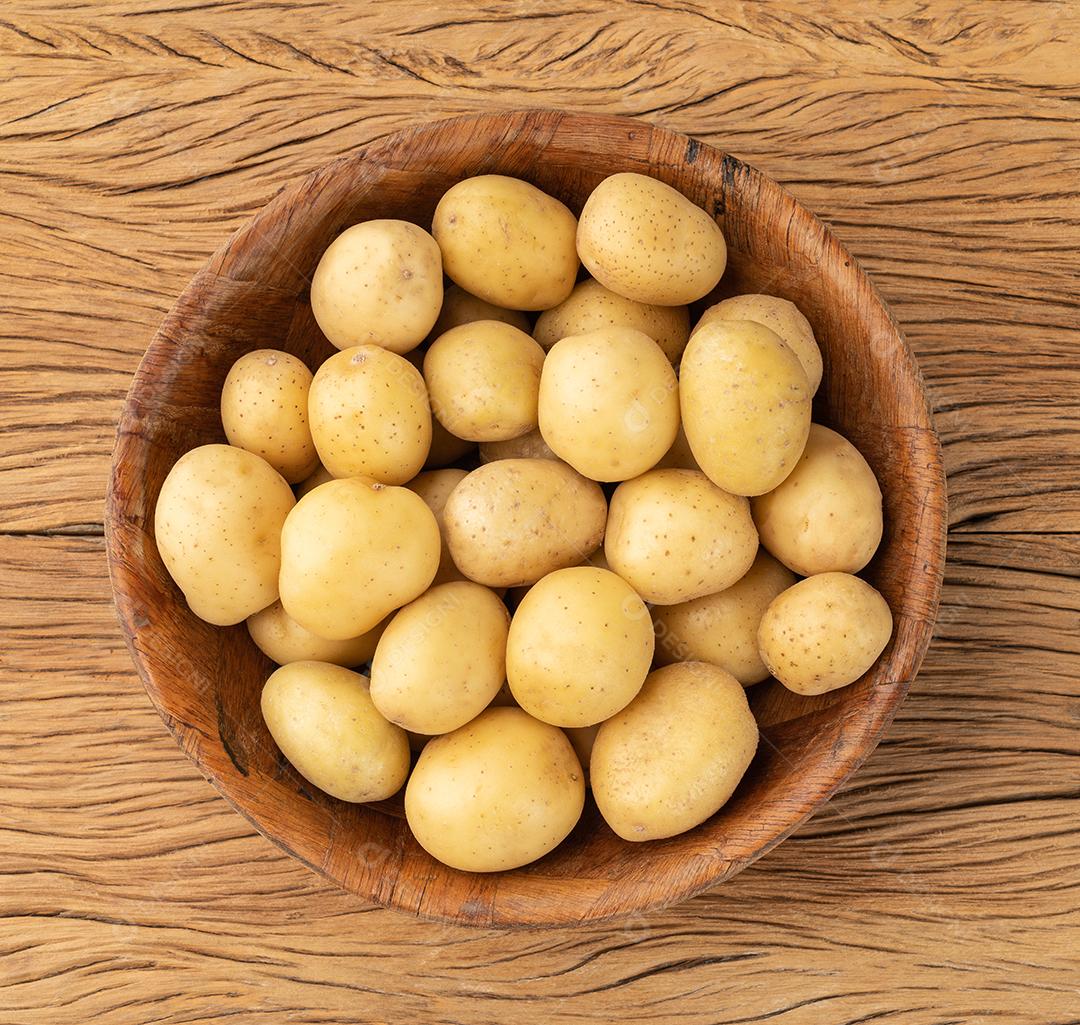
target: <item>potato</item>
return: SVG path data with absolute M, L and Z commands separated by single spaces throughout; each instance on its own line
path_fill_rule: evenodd
M 695 332 L 703 326 L 717 320 L 738 320 L 758 323 L 773 330 L 792 350 L 798 358 L 807 377 L 812 395 L 819 389 L 823 371 L 822 357 L 811 324 L 794 304 L 782 298 L 759 294 L 747 294 L 729 298 L 708 308 L 694 327 Z
M 580 476 L 572 468 L 560 462 L 532 459 L 504 459 L 477 468 L 453 489 L 444 509 L 445 534 L 454 562 L 468 578 L 491 587 L 508 587 L 534 583 L 549 572 L 580 563 L 597 549 L 603 537 L 607 508 L 600 486 Z
M 722 489 L 743 496 L 761 495 L 778 486 L 793 469 L 803 451 L 810 425 L 811 390 L 802 366 L 792 350 L 771 329 L 750 321 L 718 321 L 705 325 L 691 337 L 680 364 L 680 399 L 683 426 L 692 452 L 703 471 Z
M 313 472 L 295 487 L 295 492 L 297 500 L 303 497 L 316 487 L 331 480 L 335 479 L 320 462 Z
M 531 325 L 528 317 L 524 312 L 502 308 L 486 301 L 466 291 L 457 285 L 451 285 L 445 289 L 441 311 L 432 331 L 432 335 L 436 337 L 455 327 L 482 320 L 491 320 L 504 322 L 526 333 L 530 333 Z
M 371 220 L 348 228 L 333 241 L 322 256 L 312 279 L 310 293 L 312 310 L 321 330 L 339 350 L 361 345 L 374 345 L 402 354 L 421 344 L 436 322 L 444 296 L 441 251 L 432 236 L 418 226 L 402 220 Z
M 471 441 L 502 441 L 521 436 L 537 428 L 537 402 L 544 351 L 529 335 L 505 323 L 489 320 L 461 325 L 437 337 L 424 357 L 423 371 L 435 416 L 454 436 Z
M 669 185 L 647 176 L 633 173 L 617 173 L 605 179 L 593 191 L 583 207 L 577 234 L 577 248 L 582 262 L 593 277 L 610 290 L 636 302 L 677 307 L 701 299 L 717 285 L 727 263 L 727 248 L 721 229 L 707 213 Z
M 630 583 L 647 602 L 666 605 L 681 603 L 728 588 L 749 571 L 759 544 L 746 499 L 723 491 L 699 472 L 679 469 L 653 470 L 618 486 L 611 499 L 604 550 L 610 568 Z
M 688 469 L 700 471 L 700 467 L 693 455 L 683 427 L 681 422 L 676 437 L 668 451 L 655 466 L 656 469 Z
M 444 514 L 445 506 L 451 492 L 468 475 L 467 471 L 456 469 L 443 469 L 421 473 L 406 486 L 422 499 L 434 515 L 440 531 L 441 541 L 441 552 L 439 566 L 431 586 L 458 580 L 466 579 L 454 562 L 446 541 Z
M 673 443 L 679 424 L 678 380 L 661 348 L 647 335 L 629 328 L 609 328 L 563 339 L 553 345 L 544 363 L 539 392 L 539 417 L 541 434 L 554 453 L 587 477 L 600 481 L 622 481 L 641 474 L 661 459 Z
M 656 634 L 656 660 L 659 665 L 692 661 L 709 662 L 729 672 L 745 687 L 767 679 L 769 672 L 759 654 L 757 640 L 758 627 L 767 607 L 776 596 L 796 582 L 795 575 L 761 548 L 750 570 L 727 589 L 679 604 L 653 607 L 653 617 Z
M 743 688 L 735 678 L 721 668 L 704 662 L 686 662 L 658 669 L 650 674 L 638 696 L 627 708 L 600 726 L 591 754 L 590 775 L 594 798 L 606 822 L 621 838 L 636 842 L 678 835 L 704 822 L 727 802 L 752 761 L 758 742 L 758 730 Z
M 564 337 L 575 336 L 610 327 L 632 328 L 647 335 L 657 343 L 671 363 L 677 364 L 690 335 L 689 312 L 685 306 L 659 306 L 636 302 L 609 290 L 595 280 L 588 279 L 577 284 L 569 298 L 558 306 L 540 314 L 532 335 L 546 351 Z
M 430 449 L 427 459 L 424 464 L 424 469 L 428 470 L 444 468 L 458 461 L 476 449 L 475 443 L 454 436 L 434 418 L 432 418 L 432 437 Z
M 310 475 L 319 463 L 308 423 L 308 397 L 312 374 L 303 362 L 286 352 L 264 349 L 246 354 L 234 363 L 224 383 L 221 398 L 221 416 L 224 429 L 230 444 L 261 456 L 290 483 L 297 483 Z
M 506 650 L 509 615 L 501 600 L 487 588 L 469 581 L 457 581 L 434 587 L 395 614 L 379 642 L 371 667 L 371 698 L 382 715 L 408 730 L 427 735 L 445 734 L 464 725 L 483 711 L 497 694 L 506 676 Z
M 163 482 L 155 509 L 154 536 L 162 561 L 196 616 L 215 625 L 234 625 L 276 601 L 278 594 L 278 576 L 281 560 L 280 536 L 283 524 L 295 501 L 290 487 L 277 471 L 254 453 L 226 445 L 214 444 L 191 449 L 174 464 Z
M 250 635 L 259 649 L 280 666 L 301 661 L 319 661 L 349 667 L 362 665 L 371 659 L 387 621 L 380 622 L 372 629 L 357 637 L 343 640 L 327 640 L 312 633 L 290 617 L 279 601 L 248 618 L 246 624 Z
M 506 651 L 506 677 L 516 701 L 529 715 L 557 726 L 576 727 L 598 724 L 626 706 L 637 694 L 650 669 L 654 650 L 653 626 L 645 603 L 623 579 L 607 570 L 590 567 L 573 567 L 553 572 L 536 583 L 523 598 L 512 619 Z
M 268 729 L 283 754 L 304 778 L 331 796 L 351 803 L 386 799 L 398 791 L 405 782 L 410 766 L 409 744 L 403 729 L 386 721 L 377 711 L 369 694 L 367 678 L 342 667 L 315 661 L 300 661 L 281 667 L 270 676 L 262 691 L 261 710 Z
M 419 496 L 404 488 L 382 485 L 368 478 L 356 477 L 325 483 L 301 499 L 286 519 L 281 532 L 280 597 L 286 612 L 306 629 L 328 640 L 346 640 L 368 632 L 391 612 L 418 597 L 430 584 L 439 566 L 440 534 L 434 515 Z
M 568 297 L 575 283 L 579 262 L 575 245 L 577 222 L 569 208 L 525 181 L 498 175 L 483 175 L 461 181 L 444 194 L 435 210 L 432 232 L 441 249 L 445 271 L 457 285 L 485 301 L 511 310 L 543 310 L 556 306 Z
M 589 726 L 564 728 L 564 732 L 572 745 L 582 767 L 586 783 L 589 782 L 591 752 L 601 724 L 594 724 Z
M 509 458 L 522 458 L 558 460 L 537 429 L 515 438 L 502 441 L 480 443 L 479 452 L 481 461 L 486 463 Z
M 312 435 L 322 463 L 336 479 L 363 475 L 386 484 L 402 484 L 416 475 L 427 460 L 433 431 L 427 393 L 422 377 L 406 359 L 378 346 L 366 345 L 343 350 L 326 361 L 314 376 L 309 397 L 309 413 Z
M 880 593 L 860 578 L 845 573 L 829 572 L 808 577 L 784 591 L 771 602 L 759 626 L 758 639 L 760 654 L 772 675 L 791 691 L 806 695 L 823 694 L 854 682 L 870 669 L 890 640 L 893 625 L 891 611 Z
M 823 426 L 812 423 L 804 452 L 789 476 L 775 489 L 751 500 L 751 509 L 764 546 L 793 571 L 804 576 L 836 571 L 854 573 L 865 567 L 877 549 L 883 533 L 882 494 L 872 470 L 857 449 L 839 434 Z
M 583 772 L 571 744 L 559 729 L 535 720 L 518 708 L 491 708 L 455 732 L 430 740 L 420 755 L 404 794 L 407 823 L 420 845 L 435 858 L 455 869 L 477 872 L 501 871 L 519 867 L 539 858 L 562 842 L 578 821 L 584 804 Z

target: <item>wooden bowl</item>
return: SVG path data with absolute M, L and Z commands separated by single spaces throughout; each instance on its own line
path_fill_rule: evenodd
M 821 222 L 760 171 L 685 136 L 625 118 L 529 111 L 466 117 L 404 130 L 334 162 L 283 192 L 225 244 L 188 285 L 162 323 L 136 374 L 118 428 L 106 519 L 108 557 L 121 624 L 146 691 L 180 745 L 225 797 L 269 839 L 321 874 L 362 898 L 434 918 L 485 926 L 551 925 L 615 917 L 681 901 L 731 876 L 773 847 L 815 811 L 871 752 L 915 676 L 931 637 L 944 566 L 945 496 L 941 457 L 916 363 L 890 313 L 851 255 Z M 840 429 L 866 456 L 884 490 L 886 532 L 880 551 L 865 574 L 889 601 L 896 623 L 893 640 L 868 675 L 850 687 L 816 698 L 798 698 L 771 680 L 750 692 L 764 734 L 757 757 L 731 802 L 701 827 L 669 840 L 633 845 L 614 836 L 590 804 L 569 840 L 539 862 L 518 870 L 486 875 L 459 873 L 432 860 L 413 839 L 397 806 L 345 805 L 313 789 L 280 756 L 261 719 L 258 696 L 271 667 L 242 626 L 218 629 L 193 617 L 158 556 L 152 532 L 153 510 L 164 476 L 179 456 L 194 446 L 224 440 L 218 405 L 223 379 L 237 357 L 259 347 L 285 348 L 314 367 L 334 351 L 318 330 L 308 303 L 308 284 L 321 253 L 343 228 L 369 218 L 404 218 L 429 228 L 436 201 L 451 185 L 471 175 L 499 173 L 527 179 L 577 210 L 602 178 L 617 171 L 638 171 L 667 181 L 719 220 L 729 245 L 729 266 L 717 295 L 764 291 L 794 300 L 814 325 L 826 367 L 814 417 Z

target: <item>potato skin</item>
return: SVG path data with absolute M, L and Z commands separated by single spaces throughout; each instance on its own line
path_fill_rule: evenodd
M 560 304 L 573 290 L 579 264 L 575 243 L 577 221 L 566 206 L 525 181 L 500 175 L 482 175 L 459 182 L 443 195 L 434 214 L 432 232 L 442 251 L 445 272 L 457 285 L 489 303 L 511 310 L 543 310 Z
M 488 706 L 501 687 L 506 675 L 506 647 L 510 615 L 501 601 L 490 589 L 469 581 L 457 581 L 434 587 L 394 614 L 380 640 L 371 666 L 371 695 L 376 707 L 387 719 L 412 732 L 428 735 L 444 734 L 465 725 Z
M 186 453 L 170 469 L 159 494 L 154 513 L 154 533 L 159 555 L 196 616 L 217 626 L 237 624 L 276 600 L 281 557 L 280 538 L 282 526 L 295 501 L 290 487 L 277 471 L 255 454 L 233 446 L 216 444 L 198 447 Z
M 542 433 L 537 429 L 515 438 L 503 441 L 480 443 L 479 454 L 482 462 L 487 463 L 509 458 L 521 458 L 559 460 L 559 459 L 543 439 Z
M 796 573 L 805 576 L 829 572 L 857 573 L 870 561 L 879 546 L 883 531 L 882 494 L 873 472 L 857 449 L 839 434 L 823 426 L 812 423 L 804 452 L 788 477 L 775 489 L 751 500 L 751 509 L 763 543 L 772 554 Z
M 654 648 L 653 626 L 645 603 L 623 579 L 608 570 L 591 567 L 573 567 L 550 573 L 534 585 L 522 599 L 511 622 L 506 651 L 506 677 L 515 699 L 525 711 L 544 722 L 563 727 L 584 727 L 601 722 L 625 707 L 637 694 L 651 667 Z
M 725 804 L 751 763 L 758 744 L 758 729 L 739 681 L 719 667 L 701 662 L 686 662 L 658 669 L 650 674 L 638 696 L 628 707 L 600 726 L 590 757 L 590 780 L 596 803 L 607 824 L 622 838 L 631 841 L 659 839 L 680 834 L 704 822 Z
M 689 341 L 680 366 L 680 400 L 683 426 L 692 452 L 703 471 L 720 487 L 734 494 L 752 496 L 772 491 L 792 471 L 802 453 L 810 429 L 811 393 L 805 372 L 793 351 L 770 329 L 754 322 L 719 320 L 701 327 Z
M 451 434 L 462 439 L 479 442 L 503 441 L 521 436 L 537 428 L 537 403 L 541 370 L 545 359 L 544 351 L 528 334 L 500 321 L 488 320 L 465 324 L 448 331 L 434 341 L 424 357 L 423 370 L 434 415 Z
M 326 249 L 313 275 L 310 292 L 312 309 L 321 330 L 336 348 L 345 349 L 359 345 L 376 345 L 400 354 L 413 349 L 425 339 L 438 317 L 443 297 L 442 255 L 433 237 L 423 229 L 406 221 L 385 219 L 362 222 L 347 229 Z
M 649 603 L 668 605 L 684 602 L 730 587 L 748 571 L 757 553 L 758 540 L 746 498 L 725 493 L 699 471 L 667 469 L 652 471 L 619 485 L 611 499 L 604 549 L 608 564 Z
M 279 668 L 265 683 L 260 702 L 265 723 L 282 753 L 305 779 L 332 796 L 348 802 L 365 802 L 386 799 L 398 791 L 404 783 L 410 766 L 409 743 L 403 730 L 381 717 L 370 698 L 367 678 L 339 666 L 313 661 L 300 661 Z
M 452 491 L 468 474 L 466 470 L 451 468 L 427 471 L 420 474 L 405 486 L 420 497 L 433 513 L 440 531 L 441 543 L 440 563 L 431 586 L 466 579 L 453 561 L 446 539 L 444 512 L 446 503 Z
M 325 467 L 318 463 L 312 473 L 307 477 L 296 485 L 294 489 L 297 500 L 303 497 L 316 487 L 331 480 L 335 479 Z
M 439 565 L 440 539 L 436 518 L 420 497 L 405 488 L 382 485 L 368 478 L 355 477 L 324 483 L 304 497 L 286 519 L 281 532 L 280 597 L 286 612 L 305 628 L 325 639 L 342 640 L 355 637 L 373 628 L 391 612 L 419 596 L 430 584 Z
M 644 333 L 656 342 L 673 365 L 678 363 L 690 335 L 689 312 L 685 306 L 660 306 L 636 302 L 606 288 L 596 280 L 588 279 L 577 284 L 569 298 L 558 306 L 541 313 L 533 330 L 533 337 L 547 351 L 564 337 L 575 336 L 610 327 L 628 327 Z
M 607 508 L 601 488 L 561 462 L 534 459 L 506 459 L 486 464 L 471 472 L 452 492 L 443 511 L 446 535 L 453 561 L 468 578 L 491 587 L 508 587 L 534 583 L 549 572 L 578 564 L 595 551 L 603 537 Z
M 461 729 L 429 741 L 420 755 L 405 792 L 405 810 L 408 823 L 417 841 L 435 858 L 455 869 L 476 872 L 504 871 L 530 863 L 554 848 L 568 835 L 580 817 L 584 802 L 583 771 L 571 745 L 561 730 L 532 718 L 516 707 L 497 707 L 488 709 Z
M 617 173 L 600 183 L 585 202 L 578 228 L 577 245 L 583 263 L 593 277 L 611 291 L 638 302 L 667 306 L 684 305 L 704 297 L 717 285 L 727 264 L 727 248 L 721 229 L 707 213 L 669 185 L 647 176 L 633 173 Z
M 539 423 L 543 439 L 557 456 L 591 479 L 605 482 L 625 480 L 647 471 L 663 457 L 675 439 L 679 422 L 678 382 L 673 369 L 658 345 L 648 336 L 634 329 L 617 327 L 560 339 L 549 352 L 543 366 L 539 392 Z
M 760 294 L 745 294 L 726 299 L 708 308 L 695 326 L 694 331 L 711 322 L 718 320 L 742 320 L 755 322 L 771 329 L 791 348 L 801 363 L 806 374 L 812 395 L 816 393 L 822 379 L 823 367 L 822 357 L 811 325 L 795 304 L 782 298 Z
M 453 284 L 445 289 L 441 311 L 431 333 L 432 337 L 437 337 L 451 329 L 469 323 L 485 320 L 492 320 L 506 323 L 526 333 L 530 333 L 531 327 L 529 317 L 522 311 L 506 309 L 488 302 L 468 292 L 459 286 Z
M 891 610 L 878 591 L 860 578 L 844 573 L 823 573 L 801 580 L 775 598 L 763 616 L 758 633 L 760 654 L 772 675 L 791 691 L 806 695 L 822 694 L 853 683 L 869 670 L 890 640 L 893 626 Z
M 794 574 L 761 547 L 750 570 L 734 584 L 723 590 L 681 604 L 654 607 L 652 612 L 656 633 L 656 663 L 661 666 L 683 661 L 699 661 L 712 663 L 732 674 L 745 687 L 768 679 L 769 672 L 758 651 L 758 627 L 767 607 L 776 596 L 797 582 Z
M 684 429 L 681 422 L 674 441 L 668 451 L 656 465 L 654 469 L 687 469 L 700 471 L 701 469 L 693 455 L 686 437 Z
M 325 662 L 350 668 L 364 664 L 371 659 L 387 621 L 382 621 L 373 628 L 360 636 L 344 640 L 327 640 L 312 633 L 290 617 L 279 600 L 247 619 L 246 624 L 250 635 L 258 648 L 279 666 L 301 661 Z
M 309 415 L 312 434 L 321 462 L 335 478 L 366 476 L 385 484 L 402 484 L 416 476 L 428 457 L 433 433 L 427 391 L 421 374 L 404 358 L 378 346 L 365 345 L 346 349 L 329 358 L 316 373 L 309 393 Z

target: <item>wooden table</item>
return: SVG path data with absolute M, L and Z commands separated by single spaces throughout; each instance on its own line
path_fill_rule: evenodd
M 289 3 L 217 0 L 14 1 L 0 11 L 0 272 L 3 276 L 0 429 L 0 1023 L 569 1022 L 1060 1023 L 1080 1021 L 1080 538 L 1080 308 L 1076 285 L 1080 268 L 1080 7 L 1066 2 L 848 4 L 566 0 L 543 3 Z M 766 858 L 720 889 L 675 909 L 612 926 L 504 934 L 433 925 L 364 905 L 332 889 L 251 831 L 178 751 L 140 688 L 115 624 L 103 554 L 102 503 L 115 422 L 132 372 L 159 318 L 212 249 L 285 183 L 352 147 L 421 119 L 506 105 L 562 107 L 640 115 L 722 147 L 782 180 L 854 249 L 894 308 L 925 371 L 945 449 L 951 494 L 950 559 L 937 639 L 910 697 L 877 753 L 827 809 Z

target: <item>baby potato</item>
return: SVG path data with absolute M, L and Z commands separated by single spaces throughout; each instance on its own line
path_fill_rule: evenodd
M 679 423 L 678 380 L 665 354 L 651 338 L 635 329 L 616 327 L 561 339 L 551 349 L 544 363 L 539 390 L 539 418 L 541 434 L 554 453 L 585 476 L 598 481 L 623 481 L 647 471 L 663 457 L 675 439 Z
M 524 458 L 558 460 L 558 458 L 543 439 L 542 433 L 537 429 L 516 438 L 500 441 L 481 443 L 479 447 L 479 454 L 482 462 L 487 463 L 509 458 Z
M 466 291 L 457 285 L 451 285 L 445 289 L 441 311 L 432 331 L 432 335 L 436 337 L 455 327 L 478 321 L 489 320 L 504 322 L 526 333 L 530 333 L 531 327 L 529 319 L 524 312 L 502 308 L 486 301 Z
M 596 280 L 588 279 L 577 284 L 569 298 L 558 306 L 539 315 L 532 337 L 546 350 L 565 337 L 575 336 L 610 327 L 628 327 L 644 333 L 656 342 L 673 365 L 678 363 L 690 335 L 689 312 L 685 306 L 660 306 L 636 302 L 606 288 Z
M 607 506 L 601 488 L 594 482 L 585 479 L 565 463 L 536 459 L 504 459 L 478 467 L 454 488 L 443 511 L 447 543 L 456 566 L 469 578 L 490 587 L 509 587 L 533 583 L 554 570 L 577 565 L 595 551 L 603 537 Z
M 516 701 L 528 713 L 541 721 L 564 727 L 588 726 L 601 722 L 626 706 L 637 694 L 651 667 L 654 648 L 653 628 L 646 605 L 628 583 L 611 571 L 586 566 L 556 570 L 536 583 L 523 598 L 511 622 L 506 651 L 506 677 Z
M 309 394 L 309 413 L 312 435 L 322 463 L 336 479 L 363 475 L 385 484 L 402 484 L 416 476 L 428 457 L 433 431 L 426 387 L 420 374 L 404 357 L 370 344 L 343 350 L 327 360 L 315 375 Z
M 659 665 L 696 661 L 709 662 L 729 672 L 745 687 L 760 682 L 769 676 L 769 671 L 760 657 L 757 640 L 758 628 L 765 611 L 774 598 L 796 582 L 795 575 L 761 548 L 748 572 L 734 584 L 724 590 L 675 605 L 657 605 L 652 609 L 656 635 L 656 660 Z
M 818 390 L 823 372 L 822 356 L 809 321 L 793 303 L 782 298 L 759 294 L 747 294 L 729 298 L 708 308 L 694 328 L 695 332 L 704 325 L 719 320 L 751 321 L 770 328 L 789 346 L 798 358 L 807 377 L 812 395 Z
M 303 497 L 316 487 L 331 480 L 335 479 L 320 462 L 313 472 L 295 487 L 295 492 L 297 500 Z
M 261 456 L 290 483 L 297 483 L 310 475 L 319 463 L 308 423 L 308 394 L 313 375 L 303 362 L 286 352 L 263 349 L 246 354 L 234 363 L 224 383 L 221 398 L 221 416 L 224 429 L 230 444 Z
M 306 629 L 328 640 L 346 640 L 370 631 L 391 612 L 418 597 L 430 584 L 439 566 L 440 536 L 436 519 L 421 497 L 404 488 L 382 485 L 368 478 L 356 477 L 324 483 L 300 500 L 285 521 L 281 533 L 280 598 L 286 612 Z
M 428 735 L 445 734 L 466 724 L 486 708 L 501 688 L 506 674 L 506 650 L 509 615 L 501 600 L 489 589 L 469 581 L 458 581 L 435 586 L 394 614 L 377 647 L 371 666 L 371 697 L 382 716 L 410 731 Z
M 441 249 L 445 271 L 457 285 L 489 303 L 512 310 L 544 310 L 562 303 L 573 289 L 579 264 L 575 243 L 577 222 L 568 207 L 525 181 L 499 175 L 483 175 L 464 180 L 445 192 L 435 211 L 432 232 Z
M 346 667 L 362 665 L 371 659 L 386 622 L 381 622 L 372 629 L 358 637 L 342 640 L 327 640 L 312 633 L 289 616 L 280 602 L 276 602 L 248 618 L 246 624 L 250 635 L 258 648 L 279 666 L 302 661 L 326 662 Z
M 553 849 L 570 833 L 580 816 L 584 802 L 583 771 L 569 741 L 558 728 L 537 721 L 518 708 L 492 707 L 455 732 L 431 740 L 423 749 L 404 793 L 407 823 L 420 845 L 437 860 L 462 871 L 485 872 L 508 870 L 530 863 Z
M 277 471 L 255 454 L 234 446 L 215 444 L 198 447 L 186 453 L 172 467 L 162 485 L 155 509 L 154 535 L 162 561 L 196 616 L 219 627 L 238 623 L 277 600 L 281 556 L 280 537 L 283 524 L 295 501 L 290 487 Z
M 455 437 L 478 442 L 501 441 L 522 436 L 537 427 L 537 401 L 544 351 L 529 335 L 505 323 L 488 320 L 465 324 L 450 330 L 437 338 L 425 354 L 423 371 L 435 416 Z
M 475 451 L 475 443 L 460 439 L 450 433 L 436 419 L 432 418 L 432 439 L 429 453 L 424 465 L 424 470 L 440 469 L 458 461 L 471 452 Z
M 464 576 L 454 563 L 446 541 L 444 513 L 446 503 L 451 492 L 468 474 L 465 470 L 448 468 L 421 473 L 406 486 L 422 499 L 434 515 L 440 531 L 441 541 L 441 552 L 439 566 L 431 586 L 458 580 L 464 580 Z
M 650 603 L 670 605 L 684 602 L 731 587 L 749 570 L 759 546 L 747 499 L 724 492 L 700 472 L 680 469 L 654 470 L 619 485 L 611 499 L 604 550 L 609 566 Z
M 704 822 L 726 803 L 750 765 L 758 744 L 758 729 L 741 684 L 725 670 L 704 662 L 683 662 L 651 672 L 639 694 L 628 707 L 600 726 L 590 757 L 590 779 L 596 804 L 608 825 L 624 840 L 645 841 L 678 835 Z
M 758 640 L 760 653 L 771 674 L 791 691 L 806 695 L 822 694 L 853 683 L 869 670 L 890 640 L 893 624 L 890 608 L 878 591 L 860 578 L 845 573 L 831 572 L 807 577 L 781 593 L 770 604 L 759 625 Z
M 858 450 L 839 434 L 823 426 L 812 423 L 804 452 L 788 477 L 775 489 L 751 500 L 751 509 L 764 546 L 787 566 L 803 577 L 829 572 L 856 573 L 868 563 L 877 549 L 883 533 L 882 494 L 873 472 Z
M 795 466 L 802 453 L 809 430 L 811 407 L 811 390 L 802 366 L 792 350 L 769 328 L 752 322 L 718 320 L 699 328 L 688 343 L 680 367 L 680 399 L 683 425 L 692 453 L 707 476 L 720 487 L 733 494 L 748 496 L 763 494 L 778 486 Z
M 386 799 L 398 791 L 407 779 L 410 763 L 409 743 L 403 729 L 386 721 L 377 711 L 369 694 L 367 678 L 340 666 L 316 661 L 299 661 L 281 667 L 271 675 L 264 686 L 261 699 L 262 714 L 273 739 L 290 763 L 309 782 L 333 797 L 352 803 Z
M 438 317 L 443 298 L 442 258 L 439 247 L 429 233 L 407 221 L 382 219 L 369 221 L 349 227 L 333 241 L 322 256 L 312 279 L 310 294 L 312 310 L 322 332 L 339 350 L 361 345 L 375 345 L 400 354 L 417 347 L 429 333 Z
M 672 187 L 653 178 L 635 173 L 616 173 L 599 184 L 587 199 L 578 225 L 577 242 L 580 259 L 594 279 L 612 291 L 637 302 L 667 306 L 682 306 L 706 296 L 718 283 L 727 263 L 727 249 L 723 234 L 713 218 Z
M 586 783 L 589 782 L 591 752 L 601 724 L 594 724 L 589 726 L 565 728 L 563 731 L 572 745 L 582 767 Z
M 700 471 L 700 467 L 694 457 L 689 445 L 683 425 L 680 423 L 676 437 L 668 451 L 656 465 L 655 469 L 687 469 Z

